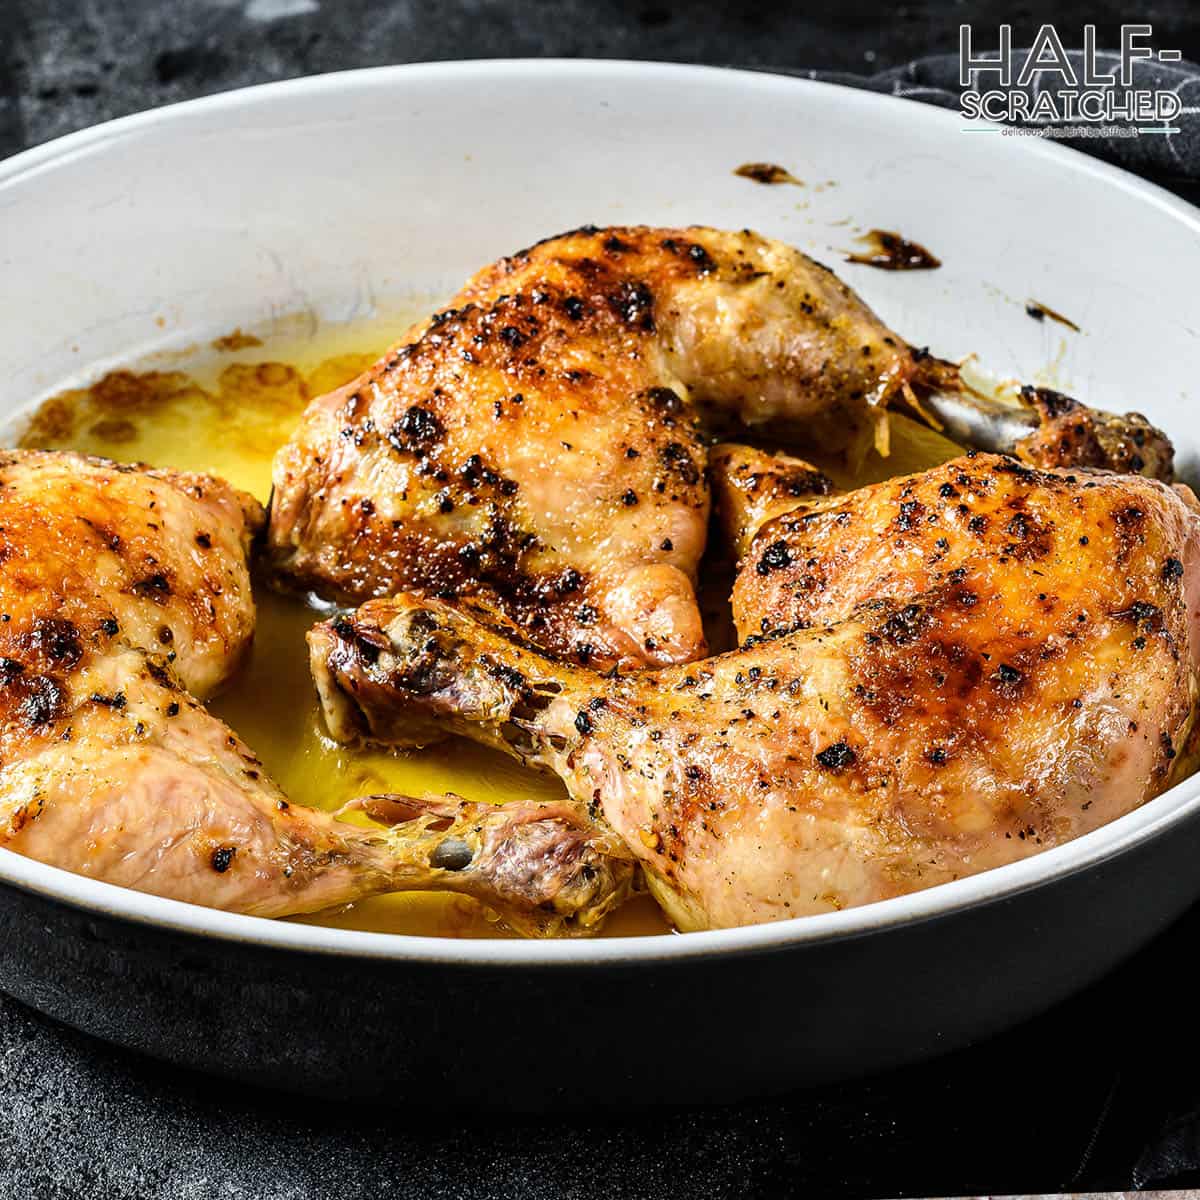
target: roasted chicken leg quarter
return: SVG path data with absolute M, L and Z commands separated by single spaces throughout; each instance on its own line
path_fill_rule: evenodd
M 1031 391 L 1021 405 L 1001 406 L 972 395 L 953 366 L 912 348 L 828 270 L 792 247 L 745 230 L 587 227 L 536 245 L 486 268 L 441 312 L 350 385 L 313 401 L 292 440 L 276 457 L 267 551 L 277 578 L 348 604 L 413 588 L 447 599 L 474 594 L 501 610 L 535 645 L 585 665 L 655 666 L 704 657 L 705 642 L 694 590 L 708 519 L 707 448 L 712 434 L 751 428 L 788 431 L 827 452 L 886 439 L 886 406 L 924 403 L 915 409 L 983 448 L 1010 450 L 1039 465 L 1083 464 L 1170 474 L 1170 443 L 1143 420 L 1092 413 L 1066 398 Z
M 682 930 L 728 926 L 833 910 L 914 891 L 1013 861 L 1095 829 L 1164 790 L 1195 762 L 1200 628 L 1200 509 L 1189 491 L 1134 476 L 1034 470 L 1006 456 L 976 455 L 775 516 L 754 541 L 738 603 L 744 643 L 733 652 L 691 664 L 614 676 L 561 664 L 530 648 L 507 621 L 482 606 L 467 610 L 411 594 L 369 602 L 352 617 L 323 623 L 310 634 L 312 662 L 330 730 L 339 739 L 405 744 L 457 731 L 561 775 L 578 807 L 602 815 L 642 863 L 655 896 Z
M 381 824 L 360 825 L 287 802 L 249 747 L 198 703 L 230 677 L 247 647 L 255 624 L 246 556 L 251 536 L 264 520 L 260 505 L 215 478 L 123 466 L 69 454 L 0 451 L 0 846 L 93 878 L 180 900 L 267 917 L 310 912 L 387 890 L 444 889 L 478 897 L 524 933 L 570 932 L 590 927 L 637 885 L 635 869 L 623 845 L 564 804 L 479 805 L 455 799 L 367 798 L 358 805 Z

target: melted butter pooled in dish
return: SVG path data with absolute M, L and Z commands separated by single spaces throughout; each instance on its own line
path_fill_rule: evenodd
M 74 450 L 115 459 L 217 474 L 266 503 L 270 490 L 272 455 L 288 438 L 308 401 L 351 380 L 372 363 L 405 322 L 402 317 L 330 328 L 314 338 L 279 337 L 263 342 L 236 331 L 183 361 L 147 371 L 117 370 L 88 388 L 66 391 L 43 403 L 19 442 L 26 448 Z M 303 635 L 324 613 L 301 600 L 256 584 L 257 624 L 252 652 L 232 684 L 208 706 L 254 748 L 277 783 L 295 803 L 332 811 L 360 795 L 384 792 L 415 794 L 454 792 L 475 801 L 552 800 L 566 795 L 558 779 L 530 771 L 495 751 L 457 739 L 417 751 L 394 753 L 341 747 L 326 736 L 318 712 Z M 402 893 L 371 899 L 300 920 L 325 926 L 433 936 L 484 937 L 502 934 L 488 914 L 467 898 L 437 893 Z M 851 473 L 836 463 L 821 464 L 843 489 L 922 469 L 953 457 L 957 447 L 903 417 L 892 415 L 892 452 L 887 461 L 871 454 L 862 469 Z M 616 912 L 606 923 L 603 936 L 665 933 L 669 928 L 650 896 L 640 896 Z M 719 571 L 702 605 L 713 623 L 728 619 L 729 574 Z

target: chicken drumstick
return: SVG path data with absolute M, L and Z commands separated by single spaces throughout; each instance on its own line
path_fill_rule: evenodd
M 623 845 L 563 804 L 480 805 L 448 798 L 374 797 L 360 804 L 384 826 L 361 826 L 288 802 L 247 746 L 198 703 L 231 675 L 249 642 L 255 621 L 246 559 L 251 536 L 264 519 L 257 502 L 210 477 L 129 467 L 70 454 L 5 451 L 0 463 L 0 845 L 70 871 L 155 894 L 264 917 L 310 912 L 385 891 L 444 889 L 476 896 L 525 933 L 586 931 L 635 886 L 635 869 Z

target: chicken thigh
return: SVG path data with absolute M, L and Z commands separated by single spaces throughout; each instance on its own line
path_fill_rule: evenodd
M 517 929 L 539 933 L 588 928 L 637 884 L 633 865 L 624 846 L 562 804 L 478 805 L 456 800 L 374 797 L 359 805 L 384 825 L 359 825 L 287 802 L 250 749 L 198 703 L 230 677 L 249 643 L 255 622 L 246 553 L 264 514 L 255 501 L 211 477 L 130 467 L 69 454 L 5 450 L 0 464 L 0 846 L 95 879 L 213 907 L 266 916 L 315 911 L 381 891 L 447 889 L 474 896 L 495 908 Z
M 1093 415 L 1079 406 L 1064 432 L 1062 405 L 991 406 L 963 388 L 955 368 L 905 344 L 835 275 L 797 250 L 749 231 L 590 227 L 549 239 L 481 271 L 452 303 L 354 382 L 311 403 L 296 434 L 276 458 L 267 552 L 277 578 L 347 603 L 412 588 L 447 599 L 473 594 L 500 610 L 536 644 L 556 655 L 598 667 L 663 665 L 702 657 L 706 647 L 694 590 L 708 518 L 707 447 L 713 433 L 748 427 L 787 431 L 832 453 L 854 442 L 886 441 L 885 407 L 927 397 L 922 412 L 993 449 L 1022 445 L 1035 461 L 1054 463 L 1055 447 L 1072 438 L 1127 469 L 1169 470 L 1169 445 L 1146 422 L 1106 417 L 1103 447 L 1087 424 Z
M 1159 793 L 1194 762 L 1200 640 L 1200 509 L 1188 491 L 1130 475 L 1034 470 L 1009 457 L 973 455 L 920 474 L 814 502 L 814 517 L 769 544 L 749 569 L 769 594 L 744 598 L 743 611 L 766 615 L 738 650 L 701 662 L 615 676 L 557 663 L 529 646 L 507 620 L 479 604 L 458 609 L 411 593 L 373 602 L 310 633 L 312 662 L 330 731 L 340 739 L 408 745 L 456 731 L 561 775 L 577 805 L 610 823 L 641 863 L 656 898 L 682 930 L 728 926 L 828 911 L 894 896 L 1008 863 L 1093 830 Z

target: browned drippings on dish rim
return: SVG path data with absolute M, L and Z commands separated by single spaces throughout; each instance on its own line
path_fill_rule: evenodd
M 244 333 L 239 327 L 227 334 L 215 339 L 211 342 L 212 348 L 218 351 L 227 352 L 262 346 L 262 340 L 255 335 Z
M 804 186 L 803 181 L 795 176 L 786 168 L 777 164 L 766 162 L 747 162 L 736 168 L 733 172 L 736 176 L 749 179 L 757 183 L 768 185 L 791 184 L 798 186 Z
M 1025 305 L 1025 313 L 1035 320 L 1041 322 L 1048 318 L 1076 332 L 1082 332 L 1080 326 L 1064 315 L 1039 301 L 1031 299 Z
M 930 270 L 940 268 L 942 261 L 921 244 L 908 239 L 893 231 L 872 229 L 856 240 L 864 245 L 864 250 L 846 255 L 845 261 L 891 271 Z

